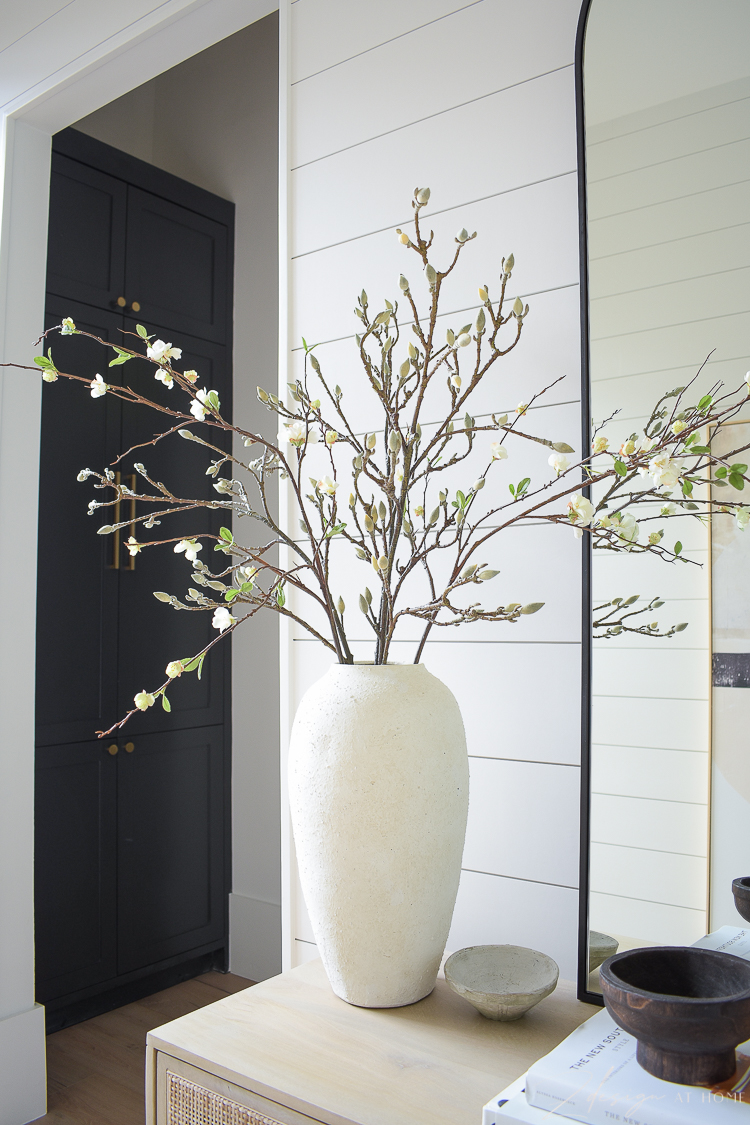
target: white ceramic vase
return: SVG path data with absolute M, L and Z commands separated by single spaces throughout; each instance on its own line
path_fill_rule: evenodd
M 292 730 L 289 763 L 289 793 L 296 851 L 302 888 L 320 954 L 334 992 L 349 1003 L 365 1007 L 394 1007 L 412 1004 L 432 992 L 447 939 L 457 893 L 468 809 L 468 764 L 464 728 L 458 705 L 450 690 L 421 665 L 356 665 L 335 665 L 302 698 Z

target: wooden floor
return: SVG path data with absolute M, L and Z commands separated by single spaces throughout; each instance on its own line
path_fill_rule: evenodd
M 147 1031 L 245 988 L 254 983 L 236 975 L 210 972 L 201 976 L 51 1035 L 47 1037 L 48 1113 L 37 1121 L 57 1125 L 145 1125 L 144 1086 L 145 1040 Z

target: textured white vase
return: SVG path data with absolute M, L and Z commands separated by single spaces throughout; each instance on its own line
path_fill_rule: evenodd
M 365 1007 L 395 1007 L 414 1003 L 431 992 L 445 947 L 458 888 L 468 806 L 468 764 L 464 728 L 458 705 L 450 690 L 421 665 L 335 665 L 302 698 L 292 730 L 289 763 L 289 795 L 300 878 L 317 945 L 333 991 L 349 1003 Z

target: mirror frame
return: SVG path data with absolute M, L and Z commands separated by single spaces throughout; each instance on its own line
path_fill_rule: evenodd
M 582 538 L 582 591 L 581 678 L 581 764 L 579 876 L 579 912 L 577 996 L 579 1000 L 603 1007 L 603 996 L 588 989 L 590 812 L 592 684 L 592 548 L 590 536 Z M 586 150 L 583 65 L 587 22 L 592 0 L 582 0 L 577 29 L 575 49 L 575 83 L 579 232 L 581 385 L 581 447 L 583 451 L 590 449 L 591 437 L 588 244 L 586 169 Z M 590 497 L 590 488 L 582 488 L 583 495 Z

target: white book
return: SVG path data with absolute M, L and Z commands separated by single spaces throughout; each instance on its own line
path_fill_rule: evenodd
M 636 1061 L 636 1039 L 620 1029 L 605 1008 L 582 1024 L 551 1052 L 532 1066 L 525 1078 L 525 1097 L 531 1107 L 593 1125 L 688 1125 L 696 1123 L 750 1122 L 750 1041 L 737 1048 L 737 1071 L 731 1080 L 711 1088 L 669 1083 L 648 1074 Z M 750 959 L 750 929 L 724 927 L 695 943 L 699 947 L 721 950 Z M 499 1121 L 513 1121 L 507 1115 Z
M 667 1083 L 648 1074 L 636 1063 L 636 1041 L 617 1027 L 605 1009 L 590 1018 L 557 1047 L 484 1107 L 482 1125 L 549 1125 L 556 1116 L 595 1125 L 688 1125 L 692 1123 L 750 1122 L 750 1066 L 750 1042 L 738 1047 L 738 1068 L 734 1079 L 712 1089 Z M 695 943 L 699 947 L 717 949 L 750 959 L 750 929 L 724 927 Z

